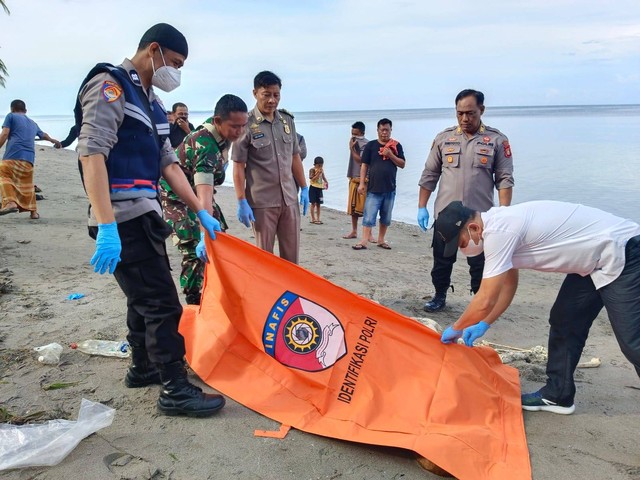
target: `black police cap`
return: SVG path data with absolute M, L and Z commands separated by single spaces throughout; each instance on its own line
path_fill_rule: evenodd
M 144 44 L 153 42 L 157 42 L 161 47 L 169 49 L 184 56 L 186 58 L 188 55 L 188 45 L 186 39 L 183 34 L 174 27 L 165 23 L 158 23 L 147 30 L 142 37 L 139 44 Z
M 458 248 L 459 237 L 462 227 L 475 213 L 473 210 L 466 207 L 459 201 L 453 201 L 439 213 L 435 223 L 435 232 L 445 243 L 444 256 L 449 257 L 454 255 Z

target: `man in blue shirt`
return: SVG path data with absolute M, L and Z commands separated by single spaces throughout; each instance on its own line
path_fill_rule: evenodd
M 0 166 L 0 194 L 2 198 L 2 207 L 0 211 L 0 215 L 19 212 L 30 211 L 30 219 L 38 219 L 35 192 L 33 181 L 33 169 L 35 158 L 35 137 L 49 141 L 59 148 L 61 143 L 41 130 L 35 122 L 26 116 L 26 106 L 23 100 L 13 100 L 10 105 L 11 112 L 5 117 L 0 135 L 0 149 L 7 141 L 7 145 Z

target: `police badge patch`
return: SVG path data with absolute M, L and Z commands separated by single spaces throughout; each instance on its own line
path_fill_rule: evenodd
M 102 92 L 104 100 L 108 103 L 111 103 L 115 101 L 121 96 L 122 92 L 121 86 L 114 82 L 110 81 L 105 81 L 102 86 Z
M 322 306 L 309 300 L 287 291 L 276 301 L 265 322 L 262 339 L 265 352 L 286 366 L 306 371 L 321 371 L 330 367 L 347 353 L 344 330 L 340 322 L 332 313 Z

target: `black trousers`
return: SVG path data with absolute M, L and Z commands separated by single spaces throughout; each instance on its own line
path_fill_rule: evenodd
M 445 295 L 451 283 L 451 277 L 453 266 L 457 259 L 456 253 L 450 257 L 444 257 L 445 242 L 438 235 L 434 233 L 432 243 L 434 263 L 431 273 L 432 281 L 436 294 Z M 467 257 L 467 261 L 471 278 L 470 283 L 471 290 L 475 293 L 479 290 L 482 278 L 485 260 L 484 253 L 474 257 Z M 435 232 L 436 219 L 433 227 Z
M 582 277 L 576 274 L 567 275 L 563 283 L 550 313 L 550 330 L 548 346 L 549 354 L 546 371 L 548 379 L 542 390 L 543 397 L 568 407 L 573 404 L 576 391 L 573 375 L 581 356 L 591 325 L 603 307 L 605 307 L 616 338 L 625 357 L 635 366 L 636 371 L 640 377 L 640 235 L 628 241 L 625 250 L 625 266 L 620 276 L 610 284 L 596 290 L 590 276 Z
M 172 276 L 164 242 L 172 230 L 156 212 L 149 213 L 117 225 L 122 245 L 121 261 L 114 272 L 114 277 L 127 298 L 127 324 L 129 332 L 126 338 L 131 346 L 146 349 L 151 363 L 164 364 L 183 359 L 185 352 L 184 340 L 178 329 L 182 308 Z M 95 238 L 97 234 L 97 227 L 90 227 L 89 235 Z

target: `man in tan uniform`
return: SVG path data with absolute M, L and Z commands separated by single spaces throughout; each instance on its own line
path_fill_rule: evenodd
M 253 222 L 255 230 L 256 246 L 273 253 L 276 236 L 278 240 L 280 257 L 295 263 L 299 261 L 300 221 L 296 183 L 300 186 L 300 203 L 303 207 L 303 215 L 306 215 L 309 203 L 308 191 L 293 116 L 284 110 L 277 110 L 280 99 L 281 79 L 272 72 L 264 71 L 255 76 L 253 94 L 256 100 L 256 106 L 249 114 L 248 126 L 244 134 L 233 144 L 232 159 L 235 163 L 233 175 L 235 192 L 238 200 L 238 220 L 249 228 Z
M 484 125 L 481 120 L 484 109 L 484 93 L 471 89 L 460 91 L 455 100 L 458 126 L 449 128 L 438 134 L 434 141 L 419 182 L 418 224 L 424 232 L 427 228 L 429 216 L 426 206 L 431 194 L 440 183 L 435 204 L 436 221 L 440 211 L 453 201 L 462 201 L 464 205 L 476 211 L 485 212 L 494 206 L 494 188 L 498 190 L 499 206 L 510 206 L 514 182 L 512 154 L 507 137 L 498 130 Z M 432 244 L 434 259 L 434 265 L 431 273 L 435 296 L 423 306 L 426 312 L 442 311 L 446 303 L 446 294 L 451 282 L 451 272 L 457 255 L 445 256 L 444 244 L 438 236 L 434 235 Z M 471 280 L 471 290 L 475 293 L 480 287 L 484 264 L 484 254 L 467 258 Z

